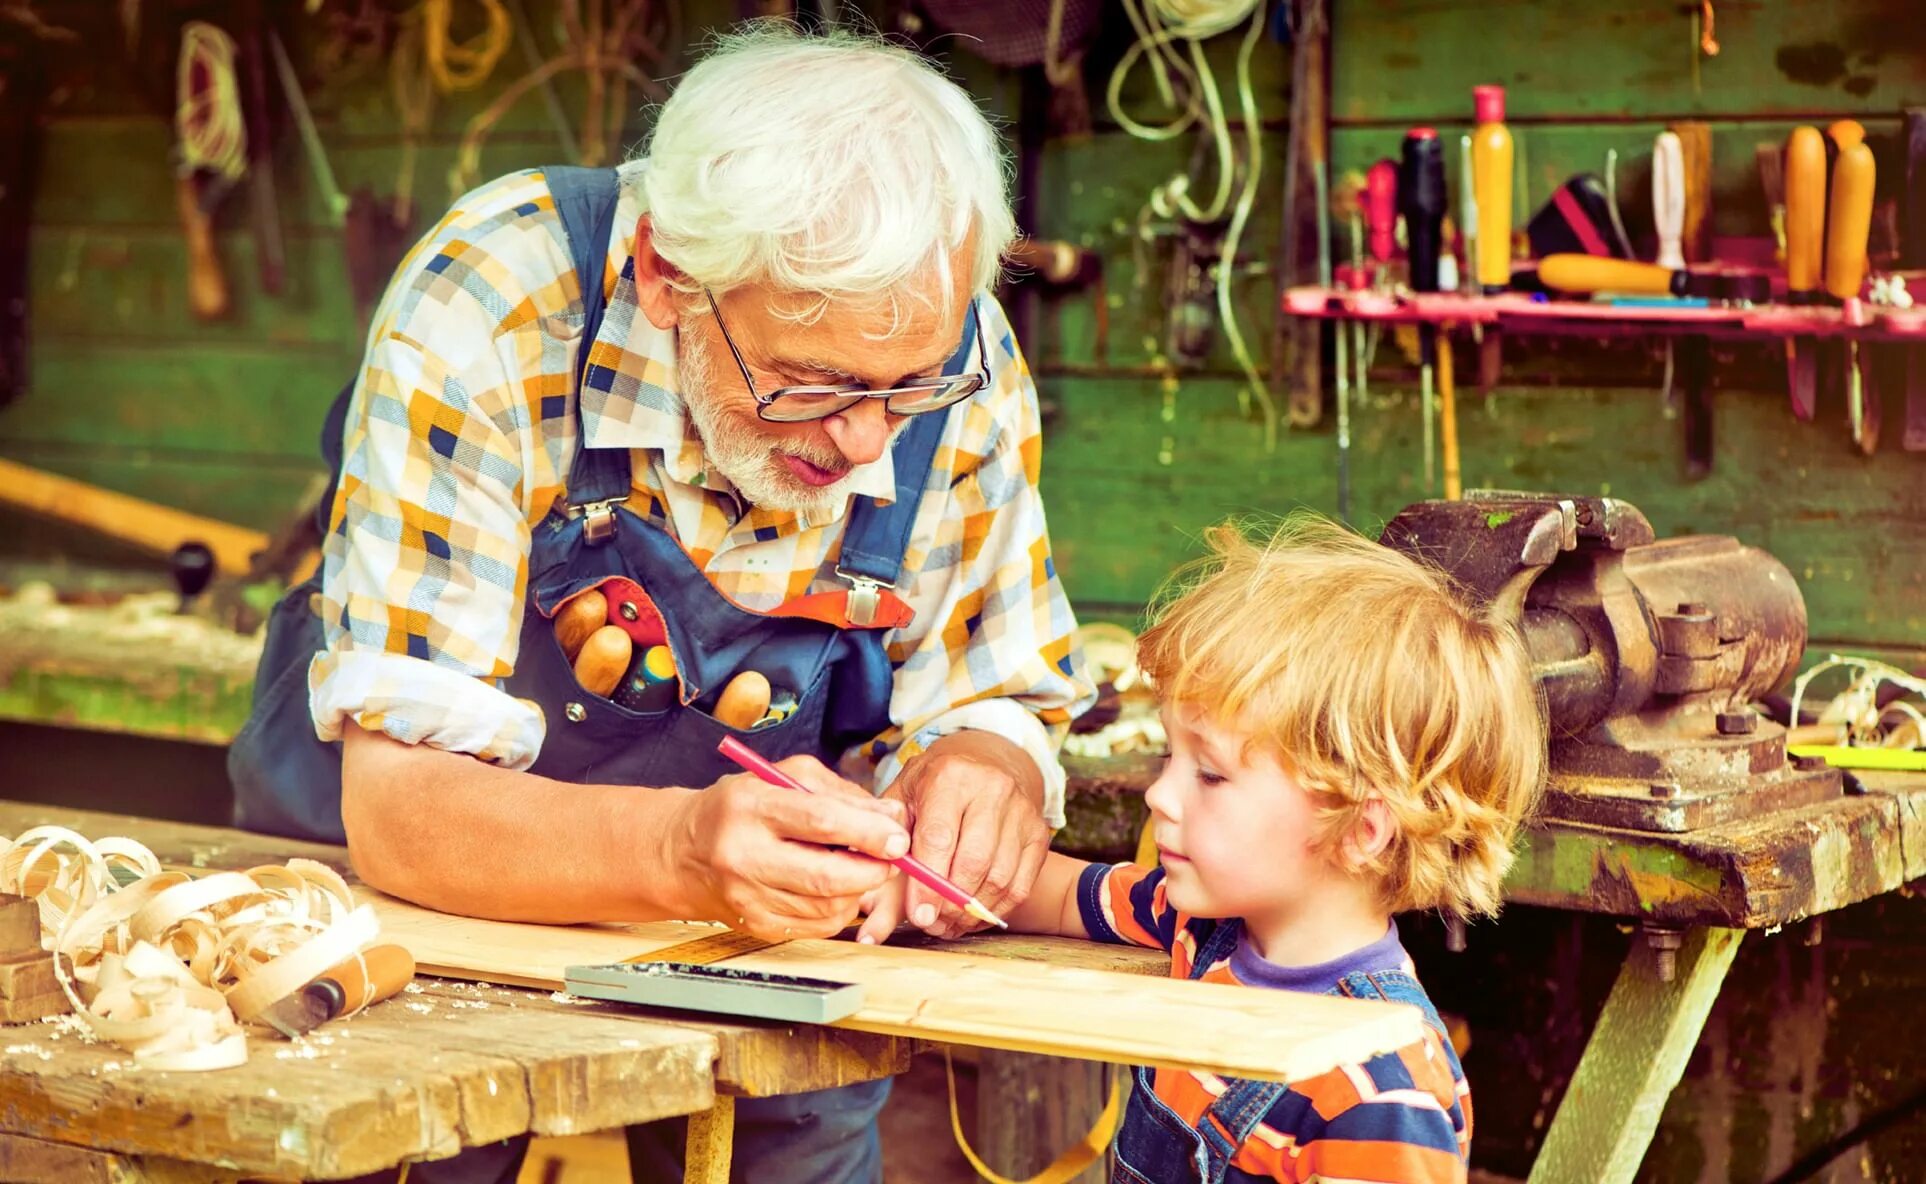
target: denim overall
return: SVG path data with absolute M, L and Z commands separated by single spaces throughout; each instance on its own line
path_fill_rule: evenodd
M 1109 1184 L 1225 1184 L 1238 1148 L 1290 1086 L 1285 1083 L 1228 1079 L 1228 1088 L 1213 1102 L 1195 1128 L 1155 1095 L 1152 1069 L 1139 1066 L 1134 1071 L 1134 1088 L 1115 1142 Z M 1398 971 L 1352 973 L 1344 977 L 1330 993 L 1410 1004 L 1420 1007 L 1427 1023 L 1442 1034 L 1443 1023 L 1415 978 Z M 1200 946 L 1189 977 L 1195 980 L 1233 953 L 1244 929 L 1241 922 L 1232 920 L 1216 924 Z
M 701 788 L 738 769 L 717 753 L 718 741 L 732 734 L 771 760 L 807 753 L 827 762 L 888 728 L 892 676 L 882 628 L 847 628 L 810 618 L 756 614 L 727 601 L 668 533 L 623 505 L 631 490 L 630 450 L 582 446 L 572 462 L 566 499 L 533 529 L 519 656 L 504 690 L 541 705 L 549 728 L 532 772 L 567 782 Z M 230 755 L 241 826 L 341 842 L 339 746 L 316 739 L 305 695 L 307 663 L 322 644 L 321 624 L 307 608 L 312 582 L 289 596 L 271 622 L 252 716 Z M 882 1177 L 875 1117 L 889 1091 L 886 1080 L 790 1097 L 741 1100 L 736 1115 L 735 1179 L 803 1184 L 867 1184 Z M 581 688 L 553 632 L 551 616 L 570 595 L 614 576 L 636 581 L 659 611 L 681 682 L 680 695 L 654 710 L 636 711 Z M 897 496 L 887 507 L 860 496 L 850 508 L 836 571 L 851 581 L 847 616 L 862 621 L 862 599 L 894 586 L 947 415 L 915 416 L 892 444 Z M 546 174 L 576 262 L 585 307 L 578 389 L 607 386 L 613 374 L 586 362 L 603 314 L 602 265 L 618 195 L 614 170 L 551 168 Z M 751 669 L 764 673 L 776 690 L 795 694 L 797 709 L 784 720 L 749 731 L 732 730 L 700 707 L 738 672 Z M 629 1140 L 637 1180 L 681 1180 L 681 1121 L 633 1128 Z M 973 322 L 950 366 L 966 365 L 973 346 Z M 274 635 L 298 624 L 305 628 L 298 642 Z M 489 1181 L 492 1173 L 435 1178 Z M 339 442 L 330 457 L 339 473 Z

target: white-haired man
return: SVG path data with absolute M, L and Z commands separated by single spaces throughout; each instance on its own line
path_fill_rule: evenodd
M 1063 800 L 1055 743 L 1092 691 L 1070 643 L 1074 622 L 1053 567 L 1037 485 L 1040 429 L 1034 388 L 989 288 L 1014 231 L 997 137 L 967 95 L 910 52 L 871 41 L 765 27 L 720 42 L 663 105 L 646 155 L 612 175 L 560 169 L 513 174 L 465 196 L 403 263 L 379 312 L 342 420 L 318 601 L 298 588 L 272 623 L 255 710 L 230 759 L 244 826 L 345 840 L 360 878 L 393 894 L 460 914 L 546 922 L 712 918 L 772 939 L 831 936 L 864 914 L 863 940 L 882 940 L 902 917 L 936 935 L 962 934 L 972 923 L 919 886 L 904 892 L 877 857 L 910 850 L 997 910 L 1020 902 L 1037 872 Z M 880 1179 L 874 1118 L 887 1089 L 884 1083 L 740 1105 L 734 1178 L 812 1184 Z M 593 590 L 638 659 L 610 698 L 582 686 L 552 622 Z M 745 732 L 714 719 L 715 695 L 746 669 L 766 675 L 775 693 L 766 719 Z M 825 794 L 795 796 L 733 771 L 714 750 L 734 733 Z M 641 1128 L 631 1141 L 638 1179 L 677 1178 L 675 1132 Z M 678 674 L 654 696 L 639 657 L 659 638 Z M 461 1156 L 448 1179 L 495 1179 L 520 1159 L 514 1148 L 487 1164 Z

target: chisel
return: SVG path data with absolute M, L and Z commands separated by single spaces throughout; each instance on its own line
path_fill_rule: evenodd
M 1812 304 L 1820 285 L 1826 211 L 1826 161 L 1824 140 L 1817 128 L 1795 127 L 1787 141 L 1784 160 L 1786 265 L 1788 301 L 1796 305 Z M 1786 337 L 1789 399 L 1796 418 L 1810 422 L 1816 414 L 1817 388 L 1816 359 L 1811 346 L 1802 347 L 1795 336 Z
M 1411 290 L 1430 294 L 1439 291 L 1439 260 L 1446 196 L 1441 144 L 1432 128 L 1413 128 L 1402 142 L 1399 184 L 1399 208 L 1405 221 Z M 1425 489 L 1429 492 L 1435 483 L 1435 448 L 1436 394 L 1433 384 L 1437 347 L 1436 329 L 1427 325 L 1420 330 L 1424 468 Z
M 1653 201 L 1654 223 L 1658 238 L 1657 265 L 1683 275 L 1685 262 L 1682 250 L 1682 235 L 1685 205 L 1682 144 L 1677 133 L 1666 131 L 1656 136 L 1653 158 Z M 1664 386 L 1662 392 L 1662 405 L 1668 418 L 1676 413 L 1674 389 L 1675 353 L 1672 339 L 1668 336 L 1665 342 Z
M 377 945 L 333 968 L 308 985 L 267 1008 L 257 1018 L 291 1040 L 343 1014 L 364 1009 L 398 994 L 415 976 L 415 962 L 410 952 L 398 944 Z
M 1904 172 L 1901 265 L 1910 268 L 1926 268 L 1926 108 L 1909 108 L 1903 114 L 1902 135 Z M 1907 451 L 1926 451 L 1926 346 L 1908 346 L 1905 351 L 1905 415 L 1902 445 Z
M 1866 274 L 1868 237 L 1870 229 L 1875 180 L 1875 161 L 1871 150 L 1862 140 L 1848 140 L 1842 143 L 1833 172 L 1828 218 L 1825 267 L 1825 287 L 1827 294 L 1840 301 L 1857 301 Z M 1878 410 L 1870 405 L 1857 340 L 1847 344 L 1845 378 L 1853 442 L 1868 456 L 1876 450 L 1878 441 Z

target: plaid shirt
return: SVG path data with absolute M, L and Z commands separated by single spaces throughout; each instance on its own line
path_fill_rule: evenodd
M 574 267 L 543 174 L 525 170 L 465 195 L 403 263 L 376 316 L 347 427 L 343 473 L 324 547 L 323 608 L 327 645 L 310 666 L 311 711 L 321 738 L 338 738 L 346 719 L 395 737 L 524 769 L 536 759 L 546 731 L 542 709 L 499 688 L 516 662 L 532 529 L 561 497 L 578 442 L 575 382 L 582 313 Z M 1036 760 L 1046 779 L 1045 818 L 1062 825 L 1063 775 L 1055 754 L 1070 719 L 1095 696 L 1072 638 L 1075 620 L 1054 570 L 1038 486 L 1041 440 L 1036 390 L 999 306 L 981 299 L 992 384 L 949 415 L 897 587 L 916 617 L 885 639 L 894 671 L 888 731 L 843 757 L 844 773 L 881 791 L 913 754 L 942 734 L 971 727 L 1014 739 Z M 595 369 L 580 399 L 588 444 L 631 448 L 634 478 L 628 507 L 672 534 L 725 597 L 755 611 L 846 585 L 834 575 L 847 505 L 822 521 L 740 504 L 729 481 L 709 465 L 677 387 L 675 333 L 654 328 L 638 309 L 631 250 L 640 209 L 636 184 L 624 184 L 604 272 L 607 314 L 591 349 Z M 889 500 L 895 487 L 889 454 L 850 475 L 851 492 Z

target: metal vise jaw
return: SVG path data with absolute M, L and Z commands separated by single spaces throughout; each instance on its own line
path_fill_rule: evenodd
M 1429 501 L 1408 506 L 1387 525 L 1380 542 L 1439 567 L 1495 612 L 1517 624 L 1527 642 L 1547 712 L 1551 775 L 1542 813 L 1569 820 L 1646 831 L 1676 832 L 1822 801 L 1841 793 L 1841 775 L 1821 763 L 1787 759 L 1784 729 L 1751 709 L 1749 702 L 1782 686 L 1796 670 L 1806 639 L 1805 603 L 1789 571 L 1771 555 L 1726 536 L 1689 536 L 1659 541 L 1641 511 L 1619 500 L 1479 490 L 1458 502 Z

